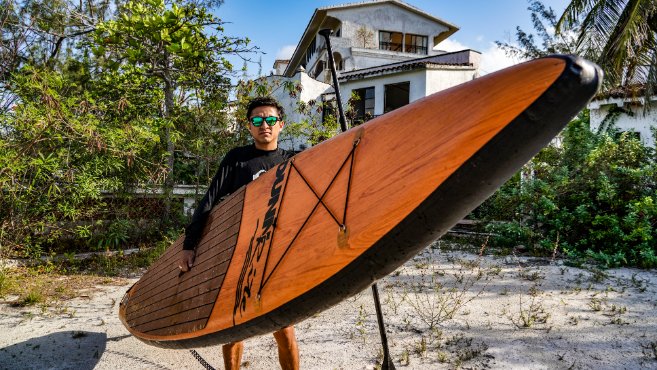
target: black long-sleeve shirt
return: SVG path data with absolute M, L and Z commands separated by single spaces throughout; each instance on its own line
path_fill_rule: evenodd
M 234 148 L 226 154 L 210 184 L 208 190 L 197 207 L 192 217 L 191 223 L 187 226 L 183 249 L 192 250 L 196 248 L 201 237 L 210 212 L 215 205 L 225 196 L 232 193 L 255 179 L 260 175 L 278 164 L 290 158 L 294 154 L 279 148 L 272 151 L 259 150 L 252 144 L 246 146 Z

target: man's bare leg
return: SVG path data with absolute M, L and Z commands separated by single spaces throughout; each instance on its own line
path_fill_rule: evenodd
M 279 362 L 283 370 L 299 370 L 299 355 L 297 343 L 295 336 L 294 327 L 290 326 L 282 329 L 274 333 L 275 338 L 278 346 Z
M 241 341 L 223 345 L 222 349 L 224 362 L 226 370 L 237 370 L 240 368 L 242 355 L 243 351 L 243 342 Z

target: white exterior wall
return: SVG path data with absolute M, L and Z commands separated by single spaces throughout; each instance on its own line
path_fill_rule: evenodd
M 340 20 L 341 24 L 341 38 L 331 38 L 332 50 L 340 52 L 345 62 L 345 70 L 349 71 L 398 62 L 420 57 L 424 54 L 394 52 L 385 50 L 379 50 L 379 31 L 399 32 L 427 36 L 428 55 L 440 54 L 434 48 L 433 40 L 435 36 L 448 30 L 448 28 L 418 14 L 391 4 L 378 4 L 368 6 L 329 10 L 326 15 Z M 315 53 L 306 66 L 307 70 L 312 73 L 320 60 L 326 60 L 325 55 L 319 51 L 325 47 L 325 42 L 322 36 L 316 35 L 316 46 L 319 50 Z M 357 37 L 357 31 L 363 26 L 373 34 L 365 48 L 363 44 Z
M 283 75 L 283 74 L 289 63 L 289 60 L 276 60 L 273 67 L 274 67 L 274 74 L 277 75 Z
M 430 52 L 435 45 L 433 43 L 433 37 L 449 29 L 448 28 L 418 14 L 391 4 L 377 4 L 375 5 L 331 10 L 327 12 L 327 15 L 341 20 L 342 24 L 342 37 L 355 39 L 357 30 L 363 25 L 373 33 L 372 43 L 371 47 L 378 50 L 379 40 L 379 31 L 390 31 L 415 34 L 428 36 L 428 48 Z M 362 47 L 356 40 L 352 43 L 354 47 Z
M 351 95 L 353 90 L 370 87 L 375 87 L 375 100 L 374 115 L 380 115 L 384 113 L 384 103 L 385 85 L 403 82 L 409 82 L 409 102 L 412 102 L 425 96 L 426 86 L 426 70 L 418 70 L 416 71 L 370 78 L 356 81 L 349 81 L 341 84 L 340 88 L 344 107 L 346 107 L 348 100 Z
M 633 116 L 621 113 L 614 122 L 614 127 L 621 131 L 631 131 L 638 132 L 643 144 L 650 147 L 655 148 L 655 142 L 652 131 L 653 129 L 657 129 L 657 95 L 650 102 L 651 108 L 648 112 L 644 114 L 644 106 L 641 104 L 626 104 L 625 99 L 612 99 L 600 101 L 594 101 L 588 104 L 590 111 L 590 129 L 594 132 L 598 131 L 602 123 L 609 113 L 610 109 L 614 106 L 618 106 L 632 112 Z
M 426 79 L 426 88 L 424 92 L 426 97 L 427 96 L 437 92 L 460 84 L 472 80 L 477 77 L 477 71 L 474 69 L 467 70 L 451 68 L 435 69 L 427 70 Z
M 351 47 L 352 45 L 351 40 L 343 37 L 337 37 L 331 36 L 331 44 L 334 55 L 336 53 L 340 54 L 343 61 L 344 70 L 354 70 L 354 61 L 351 55 Z
M 377 50 L 358 48 L 351 48 L 351 54 L 353 62 L 348 66 L 351 68 L 345 68 L 346 71 L 376 67 L 387 64 L 406 61 L 412 59 L 423 57 L 423 55 L 417 54 L 402 53 L 383 50 Z
M 440 65 L 412 66 L 410 70 L 400 70 L 396 72 L 386 68 L 376 71 L 364 71 L 382 74 L 362 77 L 356 71 L 357 80 L 351 80 L 341 83 L 342 102 L 345 107 L 354 89 L 374 87 L 375 98 L 374 115 L 384 114 L 385 85 L 409 82 L 409 102 L 415 101 L 438 91 L 469 81 L 478 76 L 480 53 L 470 50 L 457 53 L 446 53 L 434 50 L 434 38 L 445 32 L 450 32 L 448 27 L 437 21 L 395 4 L 385 3 L 365 4 L 339 9 L 328 9 L 321 20 L 323 26 L 340 27 L 340 37 L 331 36 L 332 51 L 339 53 L 343 61 L 344 69 L 340 72 L 346 72 L 391 64 L 421 58 L 426 55 L 379 50 L 379 31 L 386 31 L 427 36 L 427 56 L 445 55 L 444 59 L 437 59 L 432 62 L 450 65 Z M 332 91 L 332 80 L 328 66 L 313 79 L 319 61 L 327 61 L 324 37 L 316 34 L 316 50 L 306 66 L 307 73 L 297 74 L 291 79 L 301 82 L 304 89 L 300 96 L 292 100 L 286 92 L 278 98 L 288 109 L 288 121 L 299 121 L 306 118 L 292 111 L 299 100 L 306 102 L 312 99 L 319 100 L 322 93 Z M 366 48 L 356 37 L 357 30 L 363 26 L 372 33 Z M 304 144 L 292 139 L 295 150 Z M 471 63 L 472 67 L 463 66 L 464 63 Z M 317 114 L 315 119 L 321 119 L 321 115 Z

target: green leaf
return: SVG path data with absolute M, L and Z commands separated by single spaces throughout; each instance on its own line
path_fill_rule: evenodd
M 181 50 L 181 48 L 180 44 L 175 43 L 171 43 L 167 48 L 168 51 L 174 53 L 176 53 Z

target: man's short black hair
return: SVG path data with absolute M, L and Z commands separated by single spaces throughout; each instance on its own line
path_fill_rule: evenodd
M 252 99 L 249 103 L 247 108 L 247 112 L 246 116 L 247 120 L 251 118 L 251 114 L 254 109 L 258 107 L 265 106 L 269 106 L 274 107 L 278 110 L 279 118 L 283 119 L 284 113 L 284 109 L 277 100 L 271 97 L 267 96 L 257 97 Z

